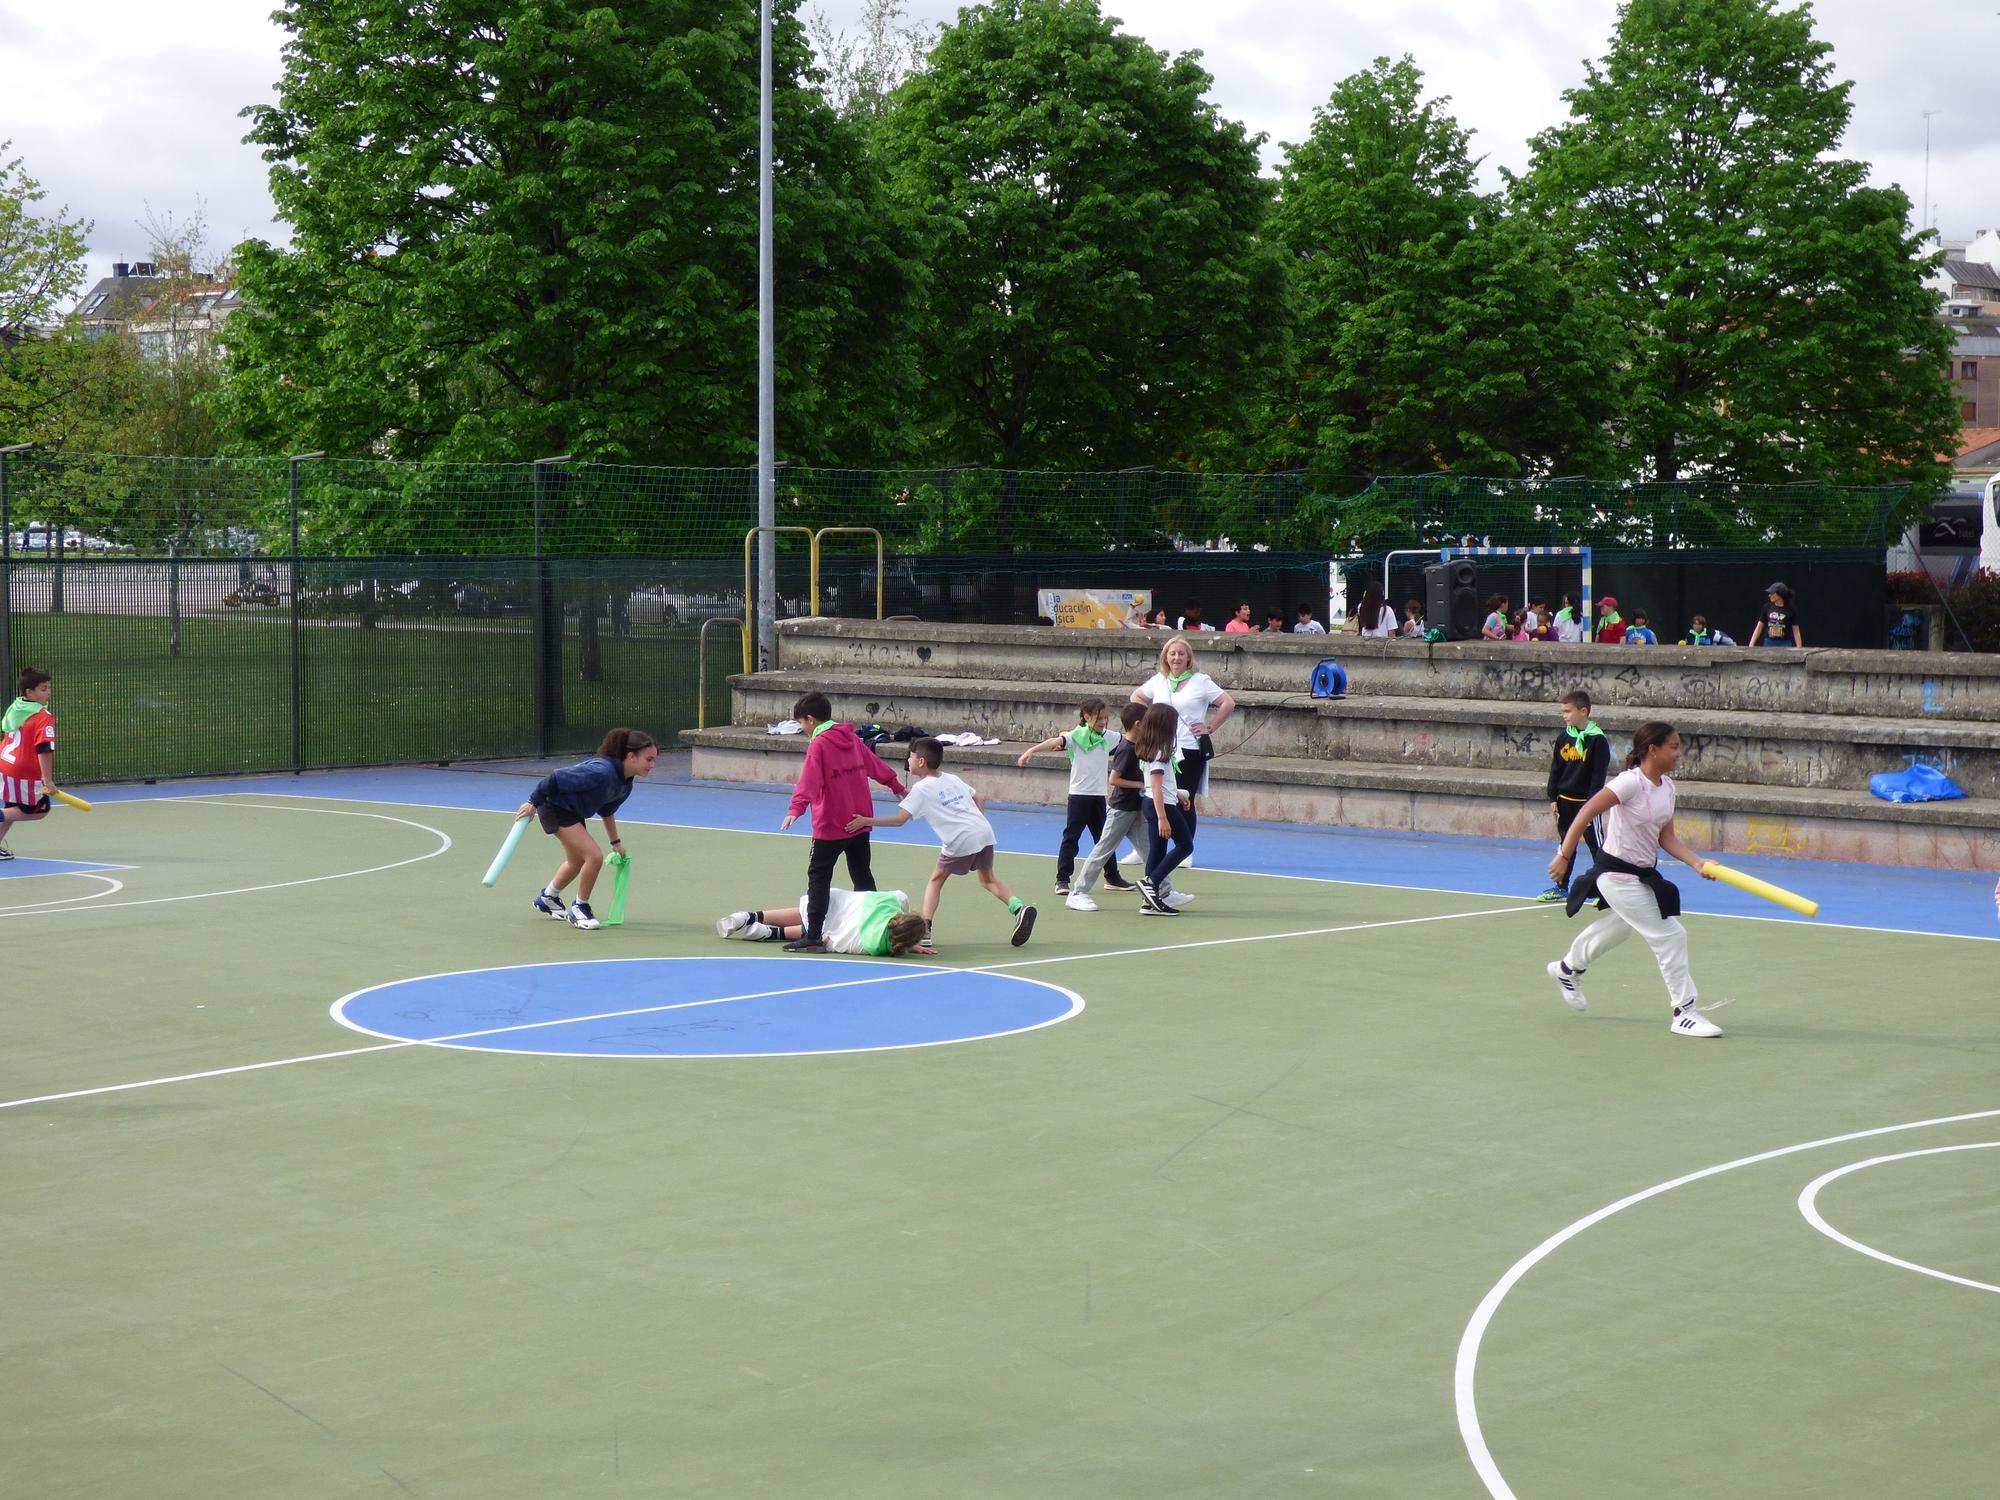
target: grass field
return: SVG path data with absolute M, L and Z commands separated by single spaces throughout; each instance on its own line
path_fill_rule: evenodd
M 1567 1011 L 1541 971 L 1572 933 L 1560 910 L 1532 905 L 1535 850 L 1204 823 L 1194 908 L 1172 920 L 1062 911 L 1046 886 L 1059 815 L 1003 811 L 1001 873 L 1046 907 L 1031 944 L 1011 949 L 999 907 L 955 881 L 941 911 L 942 972 L 880 977 L 868 960 L 800 960 L 715 937 L 720 912 L 796 901 L 806 850 L 770 793 L 649 785 L 626 811 L 636 871 L 628 925 L 584 934 L 530 913 L 548 842 L 532 840 L 495 890 L 478 884 L 525 779 L 436 772 L 184 787 L 15 831 L 17 851 L 85 863 L 0 870 L 0 928 L 11 950 L 0 1097 L 5 1492 L 38 1497 L 870 1497 L 1343 1497 L 1970 1496 L 1992 1490 L 2000 1241 L 1993 941 L 1884 928 L 1928 904 L 1939 932 L 1992 931 L 1991 878 L 1785 867 L 1827 903 L 1821 924 L 1691 914 L 1695 975 L 1729 1035 L 1703 1044 L 1669 1037 L 1659 976 L 1636 943 L 1591 971 L 1587 1015 Z M 835 1037 L 886 1012 L 968 1030 L 1029 992 L 1028 980 L 1074 991 L 1083 1007 L 1052 1025 L 953 1044 L 730 1057 L 670 1055 Z M 875 858 L 883 885 L 919 888 L 935 850 L 885 841 Z M 346 996 L 376 1009 L 372 1033 L 331 1018 Z M 566 975 L 602 1009 L 559 1020 Z M 358 991 L 476 969 L 436 990 Z M 558 1056 L 600 1042 L 654 1055 Z

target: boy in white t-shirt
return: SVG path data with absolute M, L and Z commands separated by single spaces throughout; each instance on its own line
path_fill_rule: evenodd
M 932 955 L 922 917 L 909 913 L 907 896 L 901 891 L 856 892 L 830 886 L 823 924 L 823 940 L 829 952 L 877 956 Z M 804 932 L 804 911 L 811 898 L 802 897 L 797 908 L 738 911 L 716 921 L 719 936 L 750 941 L 772 942 L 797 940 Z
M 988 892 L 1005 904 L 1014 918 L 1013 947 L 1027 943 L 1036 920 L 1036 909 L 1020 900 L 994 873 L 994 831 L 983 810 L 983 798 L 960 778 L 940 771 L 944 750 L 939 740 L 927 737 L 911 741 L 906 763 L 913 781 L 896 814 L 884 817 L 857 815 L 848 823 L 849 834 L 876 827 L 900 827 L 916 817 L 927 823 L 943 845 L 937 865 L 927 885 L 921 913 L 927 925 L 933 923 L 945 882 L 954 875 L 973 873 Z

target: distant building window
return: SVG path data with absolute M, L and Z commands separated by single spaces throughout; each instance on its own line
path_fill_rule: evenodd
M 1965 360 L 1960 363 L 1959 373 L 1961 378 L 1970 380 L 1977 378 L 1978 366 L 1977 360 Z
M 1977 403 L 1973 401 L 1961 402 L 1960 409 L 1961 418 L 1968 423 L 1975 422 L 1977 414 Z

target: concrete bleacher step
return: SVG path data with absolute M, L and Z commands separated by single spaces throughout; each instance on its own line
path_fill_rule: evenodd
M 1542 772 L 1412 764 L 1322 761 L 1244 753 L 1223 755 L 1213 764 L 1207 809 L 1218 815 L 1357 828 L 1531 838 L 1549 837 L 1551 828 Z M 1786 854 L 1810 858 L 1956 868 L 1989 868 L 2000 851 L 2000 798 L 1981 797 L 1946 803 L 1889 804 L 1864 792 L 1686 780 L 1678 780 L 1680 833 L 1703 852 Z M 693 775 L 704 780 L 790 785 L 803 761 L 804 737 L 771 735 L 761 726 L 740 725 L 682 732 L 694 751 Z M 1023 769 L 1014 764 L 1031 739 L 947 750 L 947 764 L 993 799 L 1060 806 L 1068 783 L 1060 756 L 1045 756 Z M 899 765 L 904 747 L 887 743 L 879 752 Z
M 1574 687 L 1586 690 L 1600 707 L 1645 706 L 1669 718 L 1683 710 L 1829 714 L 1919 722 L 2000 722 L 2000 655 L 1834 650 L 1589 646 L 1474 641 L 1432 644 L 1335 636 L 1206 635 L 1197 640 L 1201 666 L 1232 691 L 1302 692 L 1322 655 L 1339 660 L 1355 695 L 1547 703 Z M 793 670 L 892 673 L 899 681 L 919 678 L 1040 683 L 1125 683 L 1127 690 L 1152 673 L 1163 638 L 1156 631 L 1057 631 L 1050 628 L 816 619 L 787 622 L 780 632 L 782 666 Z
M 1342 699 L 1316 700 L 1306 693 L 1236 690 L 1237 712 L 1216 736 L 1218 752 L 1322 760 L 1543 773 L 1562 728 L 1554 704 L 1351 693 Z M 1915 759 L 1940 768 L 1972 796 L 2000 796 L 2000 724 L 1816 714 L 1677 709 L 1667 712 L 1683 736 L 1685 780 L 1864 792 L 1873 774 L 1904 769 Z M 784 719 L 802 692 L 828 691 L 842 716 L 940 733 L 968 731 L 1029 744 L 1074 725 L 1078 699 L 1095 694 L 1115 707 L 1128 699 L 1130 682 L 1030 683 L 868 671 L 786 670 L 732 677 L 735 722 L 754 725 Z M 1663 715 L 1650 706 L 1607 705 L 1594 714 L 1620 752 L 1640 723 Z

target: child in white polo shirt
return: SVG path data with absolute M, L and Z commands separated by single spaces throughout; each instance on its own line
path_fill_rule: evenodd
M 1036 909 L 1020 900 L 994 873 L 995 832 L 983 812 L 983 797 L 957 776 L 941 772 L 944 747 L 938 739 L 926 737 L 911 742 L 906 765 L 913 779 L 897 813 L 883 818 L 856 814 L 847 825 L 849 834 L 876 827 L 901 827 L 915 817 L 924 820 L 941 841 L 941 853 L 926 888 L 921 915 L 928 926 L 933 923 L 945 882 L 953 875 L 974 874 L 985 889 L 1008 908 L 1014 918 L 1013 947 L 1027 943 L 1035 922 Z
M 1108 734 L 1109 709 L 1103 698 L 1091 696 L 1079 703 L 1079 722 L 1076 728 L 1036 744 L 1020 755 L 1016 764 L 1024 768 L 1035 754 L 1061 750 L 1067 752 L 1070 767 L 1066 822 L 1058 853 L 1054 894 L 1068 897 L 1083 833 L 1088 832 L 1094 845 L 1101 838 L 1106 823 L 1110 754 L 1117 735 Z M 1130 889 L 1119 874 L 1114 855 L 1108 860 L 1103 879 L 1111 889 Z

